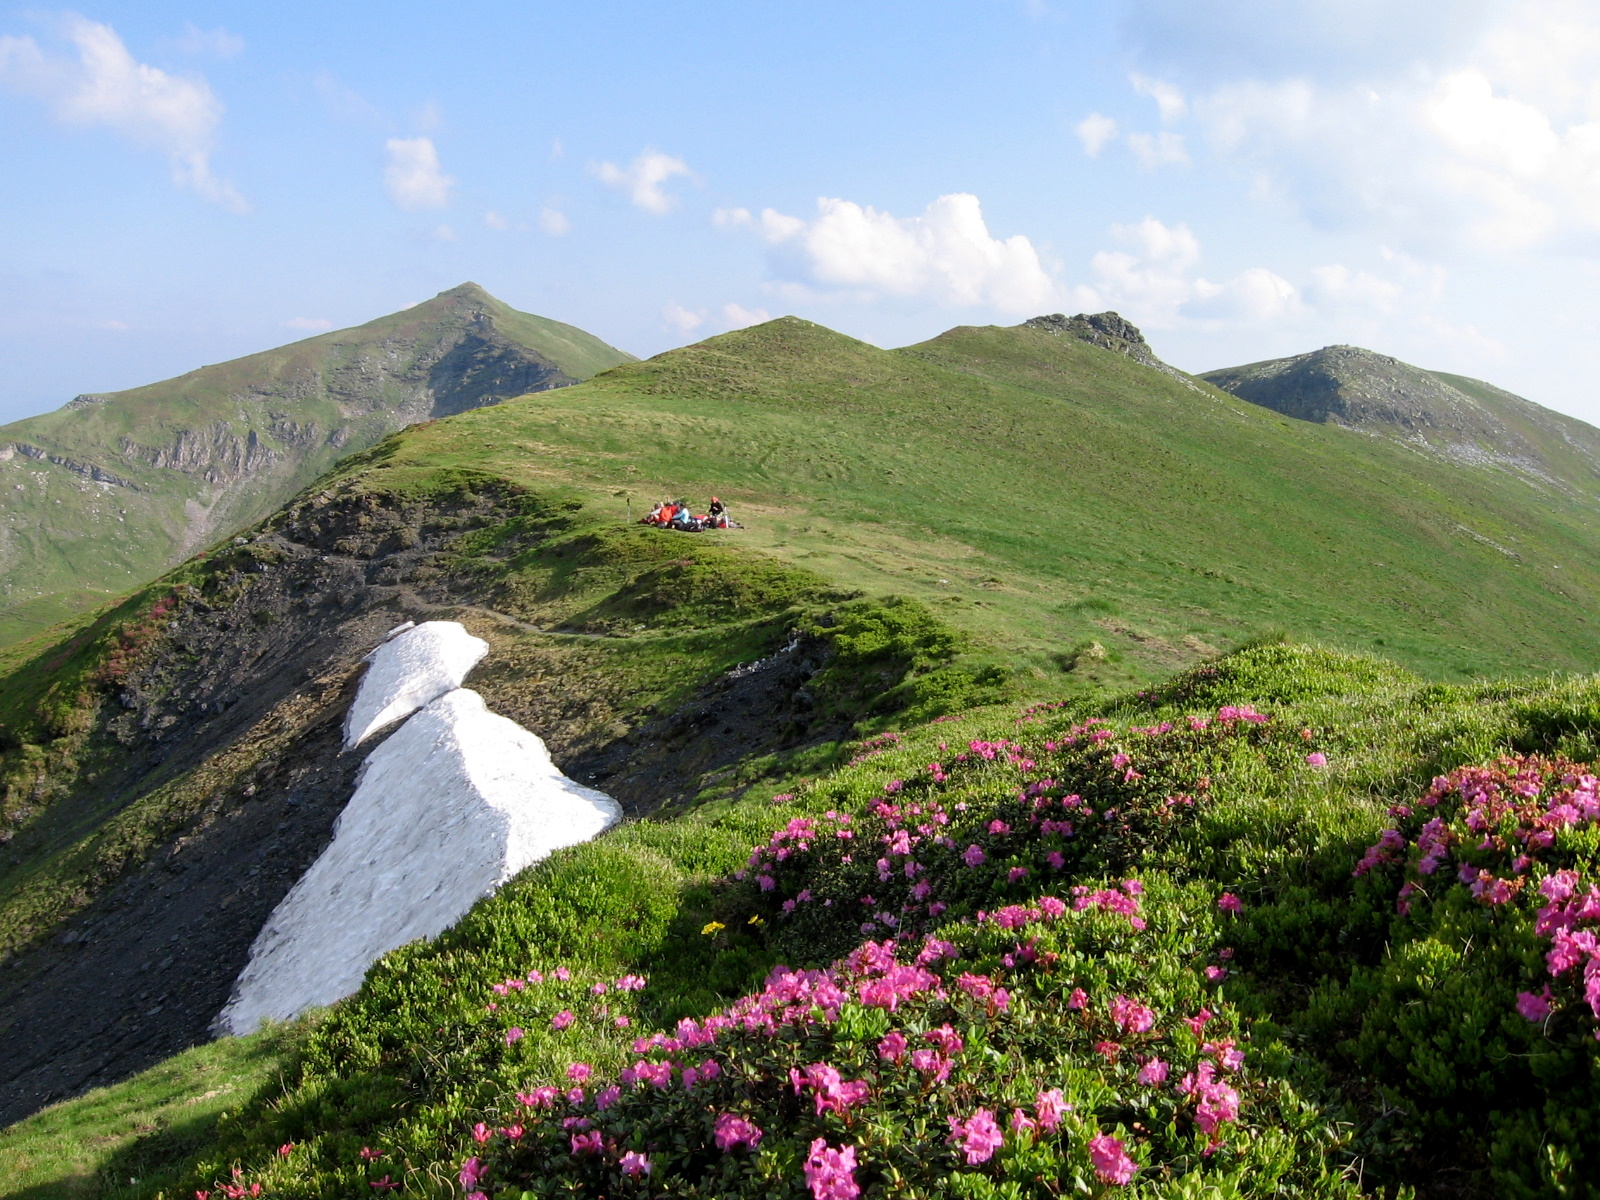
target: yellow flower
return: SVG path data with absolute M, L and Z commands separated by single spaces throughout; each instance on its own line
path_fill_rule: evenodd
M 702 935 L 712 935 L 727 928 L 723 923 L 713 920 L 705 925 L 702 929 Z
M 752 915 L 746 924 L 755 925 L 759 925 L 764 924 L 764 919 L 758 915 Z

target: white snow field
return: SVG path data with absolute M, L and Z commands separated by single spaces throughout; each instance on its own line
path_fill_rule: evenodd
M 351 749 L 382 728 L 413 713 L 436 698 L 460 687 L 467 674 L 488 651 L 488 643 L 470 634 L 458 622 L 432 621 L 417 625 L 408 622 L 390 631 L 385 640 L 365 658 L 369 666 L 345 722 L 345 748 Z
M 463 916 L 477 900 L 519 871 L 557 849 L 591 839 L 621 818 L 621 808 L 608 796 L 570 780 L 555 767 L 541 739 L 510 720 L 489 712 L 477 692 L 458 688 L 436 698 L 409 719 L 366 759 L 354 794 L 336 824 L 334 840 L 275 909 L 253 943 L 250 958 L 214 1028 L 225 1034 L 251 1033 L 264 1019 L 289 1019 L 308 1008 L 328 1004 L 358 990 L 369 966 L 381 955 L 411 940 L 436 936 Z

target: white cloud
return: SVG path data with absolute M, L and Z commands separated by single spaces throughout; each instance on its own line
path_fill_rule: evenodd
M 1190 161 L 1183 135 L 1168 131 L 1162 131 L 1155 134 L 1137 133 L 1130 134 L 1127 139 L 1129 147 L 1141 166 L 1147 169 L 1155 169 L 1165 165 L 1187 165 Z
M 1101 151 L 1116 135 L 1118 127 L 1114 119 L 1096 112 L 1091 114 L 1077 125 L 1075 131 L 1082 143 L 1086 154 L 1091 158 L 1097 157 Z
M 547 205 L 542 208 L 539 219 L 540 228 L 546 233 L 552 236 L 562 236 L 571 231 L 572 225 L 567 216 L 557 208 Z
M 283 327 L 294 330 L 307 331 L 324 331 L 332 328 L 332 323 L 329 319 L 298 316 L 283 322 Z
M 440 224 L 433 229 L 429 235 L 433 241 L 453 242 L 458 240 L 458 236 L 453 227 L 448 224 Z
M 1006 313 L 1032 313 L 1047 308 L 1057 296 L 1056 288 L 1028 237 L 1017 235 L 1001 240 L 990 235 L 977 198 L 967 193 L 940 196 L 919 216 L 902 218 L 842 199 L 819 198 L 817 216 L 809 221 L 765 209 L 757 220 L 746 214 L 737 223 L 755 226 L 768 242 L 798 250 L 809 278 L 820 284 L 898 296 L 913 296 L 951 305 L 991 307 Z
M 75 49 L 76 59 L 46 53 L 32 37 L 0 36 L 0 84 L 45 102 L 56 119 L 66 124 L 109 127 L 139 143 L 167 153 L 175 183 L 235 212 L 248 212 L 248 205 L 230 183 L 215 177 L 210 164 L 213 139 L 224 109 L 203 78 L 175 76 L 134 59 L 118 35 L 109 26 L 70 14 L 60 20 L 60 28 Z
M 763 308 L 748 309 L 737 303 L 731 302 L 722 307 L 722 314 L 730 329 L 737 329 L 764 323 L 771 320 L 770 312 Z
M 624 169 L 609 161 L 592 164 L 590 170 L 601 182 L 627 192 L 633 204 L 640 209 L 659 215 L 665 214 L 677 205 L 677 198 L 664 191 L 663 185 L 674 177 L 693 175 L 685 161 L 652 149 L 645 149 Z
M 705 320 L 705 313 L 691 311 L 672 301 L 663 307 L 662 315 L 667 325 L 682 334 L 687 335 L 700 326 Z
M 1186 326 L 1253 325 L 1269 323 L 1299 313 L 1304 307 L 1298 290 L 1290 282 L 1264 267 L 1250 267 L 1225 282 L 1215 283 L 1195 273 L 1201 258 L 1200 242 L 1186 224 L 1170 226 L 1151 216 L 1138 223 L 1112 226 L 1112 237 L 1126 249 L 1099 251 L 1091 261 L 1092 284 L 1082 294 L 1089 307 L 1113 306 L 1152 328 L 1177 328 Z
M 498 231 L 504 231 L 510 228 L 510 222 L 496 211 L 491 210 L 484 213 L 483 221 L 488 228 Z
M 1140 44 L 1170 71 L 1206 77 L 1207 83 L 1183 98 L 1197 123 L 1221 154 L 1246 167 L 1260 182 L 1256 194 L 1289 200 L 1321 226 L 1371 225 L 1387 237 L 1438 249 L 1452 243 L 1501 253 L 1600 235 L 1600 7 L 1588 0 L 1436 0 L 1386 0 L 1369 25 L 1347 6 L 1287 0 L 1272 5 L 1226 0 L 1203 11 L 1221 30 L 1190 44 L 1154 31 L 1148 20 L 1159 11 L 1186 29 L 1196 21 L 1174 10 L 1175 0 L 1127 0 L 1143 22 Z M 1220 78 L 1213 42 L 1254 22 L 1265 28 L 1287 29 L 1294 17 L 1306 25 L 1274 55 L 1265 40 Z M 1164 155 L 1155 139 L 1132 149 L 1149 166 Z M 1155 85 L 1138 75 L 1135 89 L 1156 96 Z M 1163 115 L 1181 120 L 1170 103 Z M 1352 0 L 1359 9 L 1379 0 Z
M 241 54 L 245 47 L 244 39 L 221 28 L 205 31 L 189 23 L 184 34 L 174 42 L 175 47 L 183 53 L 199 55 L 212 55 L 223 58 L 230 58 Z
M 432 140 L 426 137 L 410 138 L 389 138 L 386 143 L 388 161 L 385 171 L 385 184 L 394 203 L 400 208 L 408 211 L 442 208 L 450 203 L 450 191 L 456 181 L 442 172 L 436 148 Z
M 1181 119 L 1187 114 L 1188 104 L 1181 90 L 1171 84 L 1135 73 L 1129 77 L 1131 83 L 1137 93 L 1148 96 L 1156 101 L 1161 119 L 1165 122 Z

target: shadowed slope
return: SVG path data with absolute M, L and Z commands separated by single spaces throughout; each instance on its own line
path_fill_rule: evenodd
M 9 623 L 25 633 L 27 622 L 133 586 L 218 536 L 265 515 L 346 455 L 408 424 L 498 402 L 508 396 L 570 385 L 631 357 L 573 327 L 513 310 L 470 282 L 400 313 L 129 391 L 79 397 L 60 410 L 0 427 L 0 607 L 35 602 Z

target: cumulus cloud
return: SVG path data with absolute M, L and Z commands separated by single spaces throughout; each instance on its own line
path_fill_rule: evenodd
M 435 145 L 430 138 L 421 136 L 413 138 L 391 138 L 386 141 L 387 163 L 384 174 L 385 184 L 392 200 L 401 210 L 412 211 L 447 207 L 450 201 L 450 192 L 456 181 L 443 173 Z
M 1340 5 L 1287 0 L 1269 5 L 1223 0 L 1202 13 L 1221 30 L 1186 46 L 1145 30 L 1143 48 L 1169 72 L 1189 72 L 1204 81 L 1183 97 L 1189 116 L 1217 151 L 1253 172 L 1265 193 L 1296 202 L 1311 219 L 1326 226 L 1373 225 L 1387 236 L 1435 247 L 1450 242 L 1496 251 L 1515 251 L 1578 235 L 1594 242 L 1600 230 L 1600 8 L 1587 0 L 1506 0 L 1492 7 L 1467 0 L 1384 0 L 1370 24 Z M 1233 62 L 1232 77 L 1219 77 L 1208 38 L 1257 22 L 1271 30 L 1292 18 L 1304 26 L 1273 54 L 1265 42 Z M 1184 17 L 1168 0 L 1129 0 L 1136 24 L 1159 12 L 1186 28 L 1201 16 Z M 1145 162 L 1160 159 L 1163 149 L 1155 139 L 1133 151 Z M 1141 75 L 1134 87 L 1162 102 L 1153 85 Z M 1185 119 L 1170 102 L 1161 106 L 1168 119 Z
M 1006 313 L 1035 313 L 1051 305 L 1058 292 L 1032 243 L 1023 234 L 997 240 L 987 228 L 978 198 L 967 193 L 939 196 L 921 215 L 903 218 L 843 199 L 819 198 L 816 217 L 807 220 L 766 209 L 757 218 L 740 209 L 724 214 L 721 223 L 753 227 L 770 243 L 796 252 L 806 274 L 817 284 L 872 294 L 922 298 L 949 305 L 991 307 Z
M 113 28 L 72 14 L 61 19 L 58 26 L 75 53 L 75 57 L 48 53 L 32 37 L 0 36 L 0 84 L 45 103 L 55 118 L 65 124 L 108 127 L 142 145 L 158 149 L 169 157 L 174 183 L 235 212 L 248 212 L 248 205 L 232 185 L 213 174 L 210 159 L 215 135 L 224 108 L 202 77 L 178 77 L 135 60 Z
M 705 320 L 705 313 L 692 311 L 674 302 L 670 302 L 662 309 L 662 316 L 667 325 L 681 334 L 687 335 L 700 326 Z
M 1084 297 L 1102 307 L 1116 307 L 1153 328 L 1177 328 L 1185 325 L 1266 324 L 1300 312 L 1304 306 L 1299 291 L 1292 283 L 1264 267 L 1251 267 L 1223 282 L 1212 282 L 1196 272 L 1202 256 L 1199 241 L 1185 223 L 1170 226 L 1151 216 L 1140 222 L 1112 227 L 1113 239 L 1124 248 L 1098 252 L 1091 261 L 1091 282 Z
M 1116 137 L 1118 127 L 1117 122 L 1113 119 L 1097 112 L 1089 115 L 1075 127 L 1075 131 L 1083 145 L 1086 154 L 1091 158 L 1097 157 L 1105 146 Z
M 748 309 L 734 301 L 723 305 L 722 314 L 730 329 L 737 329 L 767 322 L 771 319 L 770 313 L 764 308 Z
M 488 228 L 498 231 L 505 231 L 509 229 L 510 223 L 504 216 L 493 210 L 484 212 L 483 221 Z
M 298 316 L 283 322 L 283 327 L 292 330 L 315 332 L 324 331 L 332 328 L 332 323 L 329 319 Z
M 665 214 L 677 205 L 678 199 L 665 191 L 663 185 L 675 177 L 693 175 L 684 160 L 647 148 L 624 168 L 610 162 L 591 164 L 591 172 L 602 182 L 626 192 L 635 206 L 645 211 L 659 215 Z

